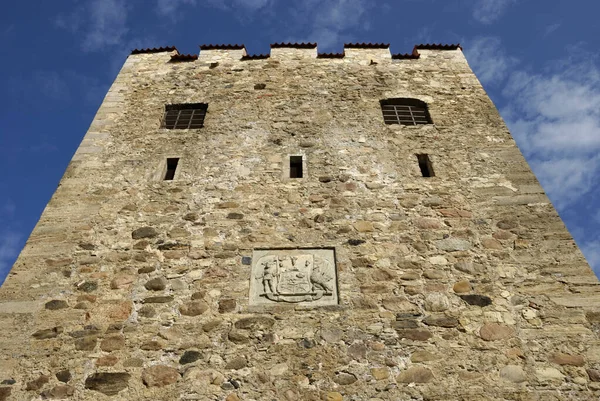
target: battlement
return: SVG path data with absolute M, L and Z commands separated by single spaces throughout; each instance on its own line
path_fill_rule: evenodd
M 136 49 L 131 52 L 132 55 L 143 54 L 161 53 L 165 52 L 170 53 L 170 62 L 192 62 L 196 61 L 212 63 L 222 61 L 245 61 L 267 59 L 271 58 L 279 60 L 291 59 L 293 60 L 310 58 L 325 59 L 368 60 L 374 61 L 399 60 L 414 60 L 419 59 L 430 51 L 451 51 L 462 50 L 460 44 L 416 44 L 410 53 L 390 53 L 390 43 L 345 43 L 342 53 L 319 53 L 317 43 L 271 43 L 269 54 L 249 54 L 244 44 L 206 44 L 200 45 L 200 51 L 198 55 L 188 54 L 181 54 L 175 46 L 141 49 Z

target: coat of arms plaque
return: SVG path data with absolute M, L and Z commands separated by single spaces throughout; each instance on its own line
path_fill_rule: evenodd
M 334 249 L 276 249 L 274 250 L 255 250 L 253 256 L 250 289 L 250 305 L 264 305 L 276 303 L 299 303 L 317 306 L 328 305 L 334 305 L 338 303 L 337 285 L 337 276 Z

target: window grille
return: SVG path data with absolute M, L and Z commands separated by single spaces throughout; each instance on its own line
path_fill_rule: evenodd
M 162 128 L 171 129 L 195 129 L 202 128 L 208 105 L 204 103 L 196 103 L 194 104 L 176 104 L 166 105 L 164 117 L 161 126 Z
M 417 99 L 403 98 L 398 98 L 394 99 L 381 100 L 381 105 L 385 124 L 417 125 L 424 124 L 431 124 L 432 122 L 428 111 L 427 104 Z

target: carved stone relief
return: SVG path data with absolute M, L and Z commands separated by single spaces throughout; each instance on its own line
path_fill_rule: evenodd
M 265 305 L 279 303 L 299 303 L 317 306 L 328 305 L 334 305 L 338 304 L 337 283 L 337 276 L 334 253 L 333 249 L 279 249 L 275 250 L 254 250 L 250 286 L 250 305 Z

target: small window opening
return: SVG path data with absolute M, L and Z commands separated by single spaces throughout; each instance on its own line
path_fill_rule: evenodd
M 167 169 L 165 175 L 164 180 L 173 180 L 174 178 L 178 163 L 179 159 L 180 158 L 167 158 Z
M 290 156 L 290 178 L 302 178 L 303 176 L 303 157 L 301 156 Z
M 431 160 L 429 158 L 428 154 L 417 154 L 418 163 L 423 177 L 434 177 L 435 175 L 432 164 Z

